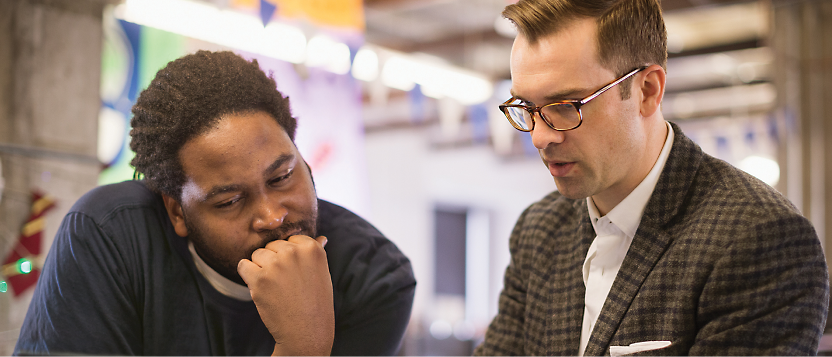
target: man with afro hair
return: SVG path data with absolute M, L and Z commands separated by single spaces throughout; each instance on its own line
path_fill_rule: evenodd
M 293 143 L 297 124 L 290 112 L 289 100 L 277 91 L 275 81 L 261 70 L 256 60 L 248 61 L 233 53 L 200 51 L 168 63 L 141 94 L 133 108 L 131 148 L 137 153 L 132 162 L 142 179 L 96 188 L 80 199 L 65 217 L 47 258 L 17 343 L 15 354 L 274 355 L 395 355 L 408 322 L 416 283 L 408 259 L 372 225 L 346 209 L 317 198 L 310 170 Z

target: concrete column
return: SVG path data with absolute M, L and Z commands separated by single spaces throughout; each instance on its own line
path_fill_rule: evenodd
M 102 23 L 103 7 L 112 0 L 1 0 L 0 5 L 0 158 L 5 185 L 0 203 L 0 258 L 4 259 L 17 240 L 30 209 L 30 190 L 38 189 L 54 197 L 59 205 L 47 215 L 43 238 L 44 251 L 49 247 L 63 216 L 81 195 L 96 185 L 100 166 L 96 157 L 98 113 L 100 106 L 99 86 L 101 67 Z M 9 292 L 0 294 L 0 355 L 11 354 L 32 293 L 32 289 L 16 298 Z
M 779 159 L 783 165 L 781 171 L 782 182 L 780 188 L 812 222 L 823 244 L 828 262 L 830 262 L 832 242 L 832 0 L 774 0 L 773 5 L 773 25 L 771 46 L 775 54 L 775 83 L 778 93 L 777 114 L 781 124 L 781 141 Z

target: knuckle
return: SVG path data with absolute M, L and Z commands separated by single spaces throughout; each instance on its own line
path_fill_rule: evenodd
M 291 256 L 297 254 L 297 246 L 295 245 L 287 245 L 283 250 L 285 253 Z

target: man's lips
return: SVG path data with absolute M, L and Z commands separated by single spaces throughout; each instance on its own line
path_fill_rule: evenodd
M 291 236 L 302 234 L 302 229 L 298 228 L 287 233 L 280 239 L 284 240 L 288 240 Z
M 574 167 L 576 162 L 554 161 L 547 161 L 546 162 L 550 172 L 553 177 L 564 177 L 569 174 Z

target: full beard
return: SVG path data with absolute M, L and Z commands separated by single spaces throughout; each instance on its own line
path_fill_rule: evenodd
M 185 224 L 188 230 L 188 238 L 194 245 L 196 251 L 202 260 L 218 273 L 224 277 L 238 284 L 247 286 L 237 271 L 238 262 L 243 259 L 251 259 L 253 252 L 266 246 L 269 242 L 289 238 L 288 233 L 299 231 L 293 235 L 305 235 L 313 238 L 317 235 L 316 228 L 317 215 L 313 213 L 309 219 L 285 223 L 275 229 L 259 234 L 262 239 L 260 245 L 249 247 L 242 255 L 235 255 L 235 251 L 220 248 L 210 243 L 219 241 L 223 238 L 212 237 L 193 221 L 185 218 Z

